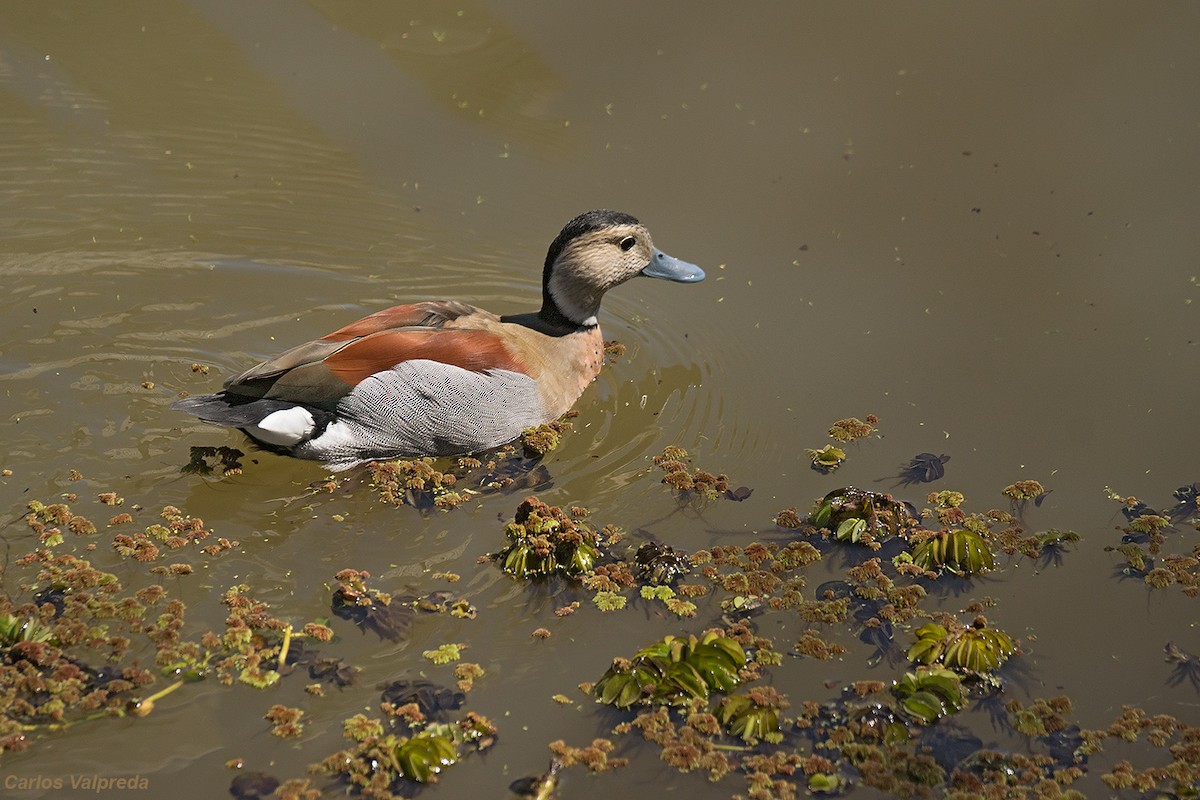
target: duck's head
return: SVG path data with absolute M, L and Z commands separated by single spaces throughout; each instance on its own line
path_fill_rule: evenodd
M 594 210 L 580 215 L 567 224 L 550 245 L 544 266 L 542 318 L 555 324 L 588 327 L 596 325 L 601 299 L 606 291 L 638 275 L 688 283 L 702 281 L 706 274 L 697 266 L 668 255 L 654 246 L 648 230 L 632 215 L 610 210 Z

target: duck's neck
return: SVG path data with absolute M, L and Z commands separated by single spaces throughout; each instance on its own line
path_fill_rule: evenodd
M 517 324 L 548 336 L 559 337 L 574 335 L 598 330 L 598 326 L 579 326 L 560 313 L 547 313 L 545 307 L 541 311 L 501 316 L 501 322 Z
M 599 324 L 594 315 L 587 318 L 581 323 L 573 320 L 562 312 L 558 306 L 552 299 L 548 299 L 537 314 L 538 319 L 547 325 L 565 332 L 571 332 L 593 328 Z

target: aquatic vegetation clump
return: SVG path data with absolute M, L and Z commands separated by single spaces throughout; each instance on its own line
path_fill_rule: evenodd
M 131 654 L 149 653 L 169 676 L 176 672 L 166 667 L 186 651 L 204 659 L 203 645 L 182 640 L 184 603 L 168 597 L 163 586 L 154 585 L 135 592 L 126 591 L 116 575 L 98 569 L 87 560 L 42 548 L 9 561 L 2 572 L 6 578 L 19 580 L 18 594 L 11 594 L 6 586 L 0 593 L 0 751 L 27 749 L 39 736 L 87 721 L 108 717 L 147 716 L 161 698 L 179 688 L 181 680 L 151 694 L 159 676 Z M 45 513 L 69 519 L 71 513 L 65 508 Z M 216 636 L 211 634 L 213 646 L 221 646 Z
M 303 733 L 304 725 L 302 721 L 305 712 L 301 709 L 283 706 L 282 704 L 275 704 L 264 714 L 264 719 L 272 723 L 271 734 L 281 738 L 297 738 Z
M 921 667 L 914 672 L 907 672 L 893 684 L 892 692 L 900 702 L 900 709 L 921 725 L 931 725 L 946 716 L 958 713 L 963 708 L 963 694 L 960 675 L 948 669 Z
M 670 636 L 640 651 L 631 659 L 615 659 L 612 665 L 594 686 L 593 693 L 599 702 L 625 709 L 637 704 L 683 704 L 692 699 L 707 700 L 711 692 L 727 693 L 740 682 L 739 672 L 748 662 L 745 652 L 738 643 L 716 631 L 710 631 L 699 638 L 692 636 L 686 638 Z
M 562 739 L 549 743 L 549 748 L 554 755 L 549 771 L 538 778 L 536 784 L 543 790 L 552 789 L 557 772 L 563 768 L 582 763 L 591 774 L 599 774 L 629 765 L 629 759 L 610 756 L 615 749 L 614 743 L 608 739 L 596 738 L 589 745 L 582 747 L 574 747 L 567 745 Z M 531 795 L 536 800 L 549 800 L 550 794 Z
M 1014 501 L 1022 501 L 1035 500 L 1045 494 L 1046 490 L 1042 484 L 1036 480 L 1029 479 L 1027 480 L 1022 480 L 1006 486 L 1002 493 L 1007 497 Z
M 635 553 L 636 576 L 639 580 L 654 585 L 666 585 L 672 583 L 682 576 L 688 574 L 692 569 L 686 553 L 666 545 L 655 542 L 644 542 Z
M 1193 509 L 1196 501 L 1192 495 L 1194 487 L 1189 486 L 1176 490 L 1175 495 L 1181 502 L 1167 512 L 1159 513 L 1134 497 L 1124 498 L 1106 488 L 1109 497 L 1123 504 L 1122 512 L 1128 523 L 1122 527 L 1122 544 L 1115 546 L 1107 546 L 1104 550 L 1119 553 L 1125 557 L 1125 565 L 1119 569 L 1120 574 L 1141 579 L 1150 589 L 1161 590 L 1176 585 L 1189 597 L 1200 597 L 1200 546 L 1193 546 L 1190 552 L 1174 553 L 1164 552 L 1170 535 L 1177 530 L 1178 521 L 1193 520 Z
M 0 648 L 11 648 L 21 642 L 42 643 L 53 642 L 55 638 L 54 630 L 36 619 L 18 617 L 11 614 L 0 615 Z
M 735 694 L 724 698 L 716 705 L 715 716 L 731 735 L 736 736 L 748 744 L 757 744 L 760 740 L 777 744 L 783 740 L 780 723 L 780 712 L 788 707 L 788 700 L 770 687 L 756 687 L 743 694 Z
M 540 459 L 558 447 L 563 435 L 574 427 L 571 421 L 579 412 L 570 412 L 558 420 L 524 429 L 519 439 L 524 455 L 531 459 Z
M 684 502 L 691 500 L 712 501 L 723 498 L 740 501 L 749 497 L 753 491 L 747 487 L 730 488 L 729 477 L 724 473 L 713 473 L 699 469 L 688 469 L 689 454 L 685 449 L 675 446 L 664 447 L 663 454 L 653 457 L 653 463 L 662 470 L 664 474 L 661 482 L 670 486 L 676 491 L 678 499 Z
M 778 513 L 773 521 L 776 526 L 786 529 L 797 529 L 807 524 L 804 518 L 800 515 L 795 507 L 790 507 Z
M 418 785 L 436 782 L 441 771 L 453 765 L 468 753 L 486 750 L 495 742 L 496 728 L 487 718 L 470 711 L 457 722 L 429 721 L 415 704 L 396 706 L 385 700 L 381 705 L 382 720 L 358 714 L 344 721 L 343 734 L 354 744 L 309 767 L 310 772 L 334 776 L 364 796 L 383 798 L 411 795 Z
M 943 530 L 920 540 L 913 549 L 912 559 L 915 564 L 929 572 L 945 570 L 964 577 L 989 571 L 994 568 L 994 556 L 986 540 L 978 534 L 965 529 Z
M 898 535 L 916 526 L 918 522 L 916 515 L 907 504 L 897 500 L 889 494 L 873 492 L 852 487 L 846 487 L 830 492 L 813 506 L 807 521 L 816 528 L 826 530 L 835 540 L 846 543 L 859 544 L 878 549 L 880 541 L 894 535 Z
M 958 672 L 984 674 L 999 668 L 1010 656 L 1017 652 L 1016 644 L 1004 631 L 989 627 L 986 619 L 979 615 L 967 627 L 950 618 L 947 625 L 930 622 L 915 630 L 916 641 L 908 651 L 908 657 L 913 662 L 928 665 L 938 664 Z
M 1150 754 L 1155 765 L 1139 769 L 1127 758 L 1115 763 L 1111 771 L 1101 775 L 1101 780 L 1112 790 L 1136 788 L 1140 794 L 1161 793 L 1170 797 L 1195 798 L 1200 791 L 1200 728 L 1168 714 L 1151 715 L 1139 708 L 1124 705 L 1120 716 L 1104 729 L 1079 731 L 1080 745 L 1077 751 L 1082 755 L 1092 755 L 1103 751 L 1105 741 L 1112 740 L 1121 746 L 1136 742 L 1144 737 L 1145 745 L 1163 752 Z
M 805 456 L 810 460 L 812 469 L 822 474 L 830 474 L 837 470 L 845 460 L 847 456 L 845 451 L 833 445 L 827 445 L 819 449 L 805 449 Z
M 518 506 L 514 520 L 504 528 L 508 546 L 492 558 L 501 564 L 504 572 L 518 578 L 543 577 L 558 574 L 574 578 L 579 578 L 593 571 L 606 548 L 620 540 L 622 536 L 616 529 L 609 527 L 598 532 L 583 521 L 555 506 L 549 506 L 535 497 L 529 497 Z
M 1015 731 L 1027 737 L 1045 737 L 1064 730 L 1069 726 L 1065 715 L 1071 712 L 1073 704 L 1068 696 L 1059 696 L 1051 699 L 1036 699 L 1028 706 L 1024 706 L 1019 700 L 1011 699 L 1003 706 L 1007 716 L 1007 723 Z
M 1022 515 L 1031 500 L 1035 507 L 1040 507 L 1049 492 L 1038 480 L 1027 479 L 1016 482 L 1005 487 L 1003 494 L 1010 499 L 1013 512 Z
M 831 438 L 840 443 L 848 442 L 868 437 L 874 432 L 879 421 L 878 416 L 869 413 L 864 420 L 852 417 L 836 421 L 830 428 L 828 432 Z
M 469 500 L 469 494 L 454 490 L 460 476 L 451 471 L 443 472 L 436 467 L 434 459 L 425 457 L 421 458 L 370 462 L 369 467 L 371 488 L 377 492 L 382 502 L 397 505 L 406 504 L 421 508 L 432 505 L 445 511 Z

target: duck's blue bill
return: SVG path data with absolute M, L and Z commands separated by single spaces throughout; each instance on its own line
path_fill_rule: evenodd
M 650 262 L 640 273 L 645 276 L 681 282 L 697 282 L 705 279 L 705 272 L 698 266 L 673 257 L 654 246 Z

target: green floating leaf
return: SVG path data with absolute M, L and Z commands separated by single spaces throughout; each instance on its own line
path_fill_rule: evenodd
M 810 793 L 817 794 L 832 794 L 839 793 L 847 788 L 847 783 L 845 779 L 836 773 L 817 773 L 810 776 L 808 782 L 807 787 Z
M 957 674 L 947 669 L 935 668 L 920 668 L 915 672 L 908 672 L 894 683 L 892 691 L 900 701 L 902 709 L 920 724 L 931 725 L 943 717 L 960 711 L 963 703 L 961 680 Z
M 598 532 L 556 506 L 550 506 L 531 496 L 519 505 L 513 521 L 505 527 L 506 547 L 492 558 L 501 563 L 503 571 L 517 578 L 532 578 L 560 574 L 577 578 L 592 571 L 603 554 L 601 547 L 611 543 L 612 535 L 607 530 Z
M 623 595 L 608 591 L 599 591 L 592 599 L 593 603 L 603 612 L 608 612 L 620 610 L 624 608 L 627 602 L 627 598 Z
M 396 772 L 407 778 L 420 783 L 427 783 L 431 777 L 457 761 L 457 752 L 453 742 L 444 736 L 423 732 L 407 739 L 396 745 L 392 752 Z
M 1017 650 L 1014 641 L 1003 631 L 988 627 L 981 616 L 971 627 L 960 628 L 952 632 L 935 623 L 928 623 L 915 630 L 917 640 L 908 651 L 910 661 L 928 665 L 939 663 L 950 669 L 966 672 L 985 673 L 997 668 Z
M 760 705 L 747 695 L 733 695 L 723 699 L 716 709 L 716 717 L 724 725 L 731 735 L 737 736 L 749 744 L 755 744 L 761 740 L 771 740 L 780 736 L 779 708 L 769 705 Z
M 990 570 L 994 567 L 994 556 L 986 541 L 977 534 L 967 530 L 957 529 L 942 532 L 918 544 L 914 550 L 912 561 L 923 569 L 930 571 L 945 569 L 961 575 L 974 575 Z
M 50 642 L 55 638 L 52 629 L 33 619 L 16 617 L 10 614 L 0 615 L 0 646 L 8 647 L 20 642 L 28 642 L 41 643 Z
M 639 651 L 632 660 L 617 659 L 595 685 L 593 692 L 599 701 L 622 708 L 638 703 L 682 704 L 692 699 L 706 700 L 712 691 L 726 693 L 740 682 L 738 671 L 748 663 L 745 653 L 737 643 L 711 631 L 701 639 L 669 636 Z
M 852 487 L 845 487 L 829 493 L 816 504 L 810 513 L 808 520 L 812 525 L 831 531 L 837 540 L 856 544 L 861 543 L 877 547 L 878 541 L 901 532 L 919 522 L 909 506 L 884 493 L 873 492 Z

